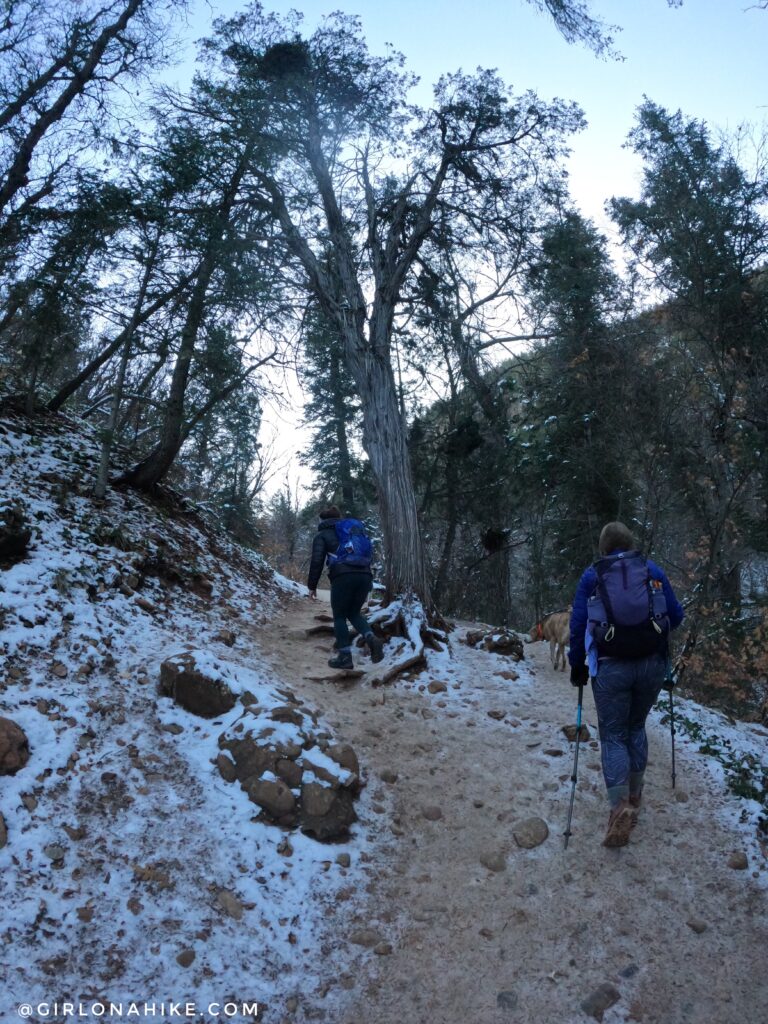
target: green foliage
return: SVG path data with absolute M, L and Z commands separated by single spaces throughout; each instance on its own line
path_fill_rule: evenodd
M 722 766 L 728 789 L 739 798 L 756 801 L 763 809 L 759 824 L 761 831 L 768 836 L 768 764 L 757 755 L 734 750 L 732 740 L 708 729 L 680 712 L 679 707 L 674 712 L 675 729 L 683 732 L 698 744 L 698 752 L 714 759 Z M 662 724 L 670 724 L 670 697 L 658 701 L 657 707 L 663 712 Z

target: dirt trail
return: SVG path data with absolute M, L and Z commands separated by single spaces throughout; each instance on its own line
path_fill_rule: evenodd
M 716 795 L 700 758 L 679 749 L 677 794 L 671 791 L 669 735 L 656 724 L 650 728 L 650 760 L 643 812 L 627 849 L 606 851 L 600 844 L 607 815 L 596 744 L 583 746 L 570 847 L 562 849 L 573 753 L 560 728 L 574 719 L 575 693 L 564 673 L 553 673 L 545 644 L 528 646 L 519 681 L 504 680 L 498 673 L 513 666 L 505 659 L 459 645 L 460 628 L 452 636 L 453 657 L 428 675 L 447 683 L 448 691 L 433 696 L 423 688 L 426 678 L 375 689 L 366 678 L 348 687 L 311 680 L 324 673 L 332 639 L 305 636 L 324 605 L 292 600 L 278 621 L 254 637 L 267 660 L 286 682 L 324 711 L 326 718 L 356 749 L 368 783 L 360 802 L 360 825 L 371 860 L 360 866 L 368 880 L 365 896 L 338 909 L 326 1010 L 310 999 L 285 1021 L 331 1020 L 336 1024 L 506 1024 L 588 1022 L 580 1003 L 607 982 L 621 997 L 604 1015 L 605 1024 L 637 1020 L 650 1024 L 744 1024 L 768 1019 L 766 898 L 750 874 L 727 867 L 729 853 L 741 847 L 740 838 L 718 822 L 716 811 L 728 797 Z M 520 849 L 513 836 L 515 824 L 534 815 L 548 822 L 550 836 L 536 849 Z M 393 948 L 380 956 L 347 942 L 352 930 L 372 928 Z M 596 718 L 590 694 L 586 694 L 584 716 L 594 737 Z M 489 870 L 480 860 L 495 857 L 504 870 Z M 429 821 L 423 809 L 438 806 L 443 816 Z M 507 712 L 503 722 L 488 716 L 495 709 Z

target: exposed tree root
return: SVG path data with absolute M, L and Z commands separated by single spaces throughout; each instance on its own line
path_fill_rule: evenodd
M 398 599 L 387 604 L 372 608 L 366 618 L 374 631 L 387 642 L 385 652 L 386 659 L 380 674 L 372 678 L 373 685 L 385 685 L 407 671 L 426 668 L 426 649 L 443 652 L 448 644 L 446 632 L 429 623 L 422 604 L 414 599 L 406 600 Z

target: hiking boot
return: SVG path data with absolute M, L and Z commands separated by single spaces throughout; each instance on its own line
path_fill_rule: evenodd
M 344 670 L 353 669 L 353 664 L 352 657 L 350 651 L 339 651 L 333 658 L 328 661 L 328 666 L 334 669 Z
M 617 848 L 627 845 L 633 824 L 633 809 L 627 800 L 621 800 L 611 811 L 605 837 L 602 845 L 609 848 Z
M 371 652 L 371 659 L 373 663 L 378 663 L 383 659 L 384 655 L 383 651 L 384 645 L 382 640 L 372 633 L 366 635 L 365 640 Z

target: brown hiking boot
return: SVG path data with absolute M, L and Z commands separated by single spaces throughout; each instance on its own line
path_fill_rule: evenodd
M 611 811 L 607 829 L 603 844 L 607 848 L 617 848 L 627 845 L 633 824 L 633 810 L 627 800 L 621 800 Z

